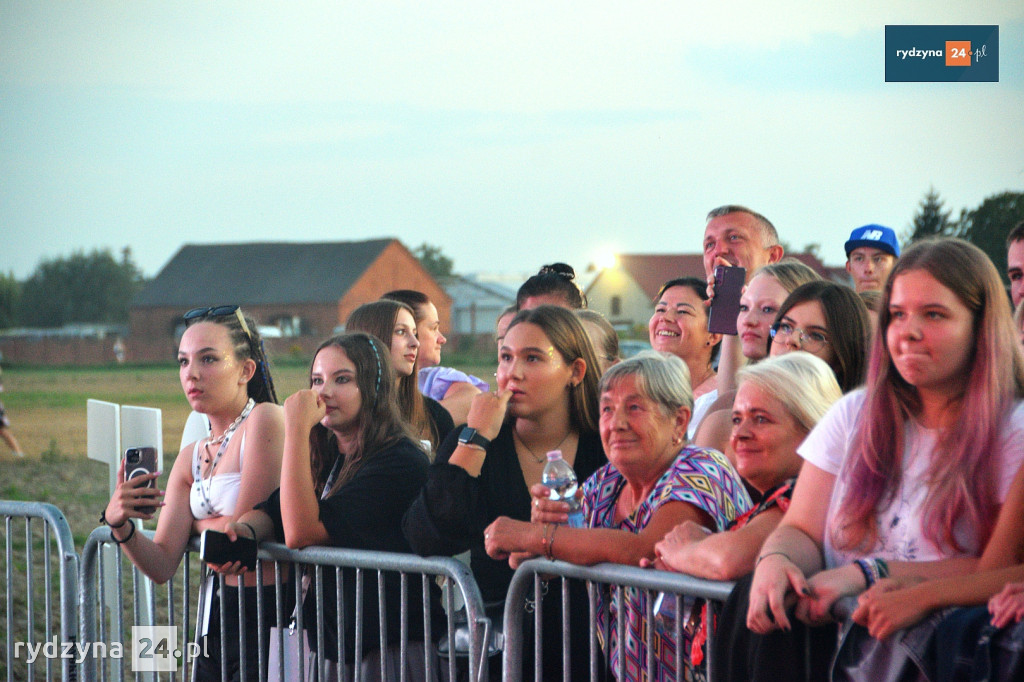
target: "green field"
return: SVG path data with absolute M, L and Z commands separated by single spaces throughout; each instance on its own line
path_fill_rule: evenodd
M 0 442 L 0 499 L 49 502 L 61 509 L 69 520 L 79 549 L 90 531 L 97 525 L 98 515 L 108 498 L 106 465 L 87 459 L 86 402 L 91 398 L 127 405 L 161 408 L 166 471 L 179 448 L 182 428 L 190 410 L 181 390 L 175 364 L 160 366 L 140 366 L 35 368 L 23 367 L 4 368 L 3 377 L 4 392 L 0 396 L 11 420 L 11 428 L 29 457 L 15 460 L 5 445 Z M 282 363 L 271 366 L 280 400 L 308 384 L 308 366 L 304 363 Z M 455 366 L 489 380 L 495 368 L 471 361 L 460 363 L 456 357 Z
M 0 443 L 0 500 L 36 501 L 53 504 L 65 514 L 71 528 L 76 552 L 81 553 L 90 532 L 99 525 L 98 516 L 109 500 L 107 465 L 87 459 L 86 404 L 90 398 L 126 405 L 161 408 L 166 472 L 158 484 L 165 488 L 167 473 L 179 448 L 182 429 L 190 410 L 181 389 L 175 364 L 160 366 L 65 367 L 55 368 L 20 367 L 4 368 L 2 399 L 11 421 L 11 427 L 28 457 L 14 459 L 5 444 Z M 34 587 L 27 586 L 25 523 L 19 518 L 2 532 L 13 551 L 13 582 L 0 589 L 0 608 L 11 599 L 15 614 L 25 614 L 28 591 L 34 592 L 35 642 L 44 641 L 42 574 L 46 572 L 40 521 L 32 522 Z M 282 363 L 271 366 L 280 400 L 308 385 L 308 364 Z M 469 359 L 459 363 L 457 356 L 451 364 L 482 378 L 492 379 L 494 366 Z M 22 663 L 7 671 L 7 661 L 0 659 L 0 679 L 26 680 L 26 673 Z M 18 642 L 26 638 L 24 617 L 18 616 L 11 634 Z M 0 641 L 6 641 L 5 619 L 0 616 Z M 55 575 L 58 556 L 51 554 L 51 574 Z M 7 573 L 5 561 L 0 558 L 0 575 Z M 39 678 L 43 669 L 37 668 L 33 676 Z

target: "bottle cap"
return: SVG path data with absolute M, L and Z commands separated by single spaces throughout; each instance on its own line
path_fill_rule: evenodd
M 548 461 L 553 461 L 557 460 L 562 459 L 562 454 L 561 450 L 556 449 L 548 452 L 546 456 Z

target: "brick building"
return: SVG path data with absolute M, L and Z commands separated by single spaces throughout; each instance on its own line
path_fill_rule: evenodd
M 130 312 L 130 334 L 125 340 L 129 361 L 158 361 L 173 358 L 183 326 L 182 315 L 187 309 L 209 305 L 238 304 L 259 323 L 270 354 L 295 353 L 307 356 L 340 326 L 357 306 L 377 299 L 386 291 L 403 288 L 417 290 L 427 294 L 437 307 L 443 330 L 450 328 L 451 298 L 409 251 L 397 239 L 378 239 L 358 242 L 302 243 L 249 243 L 184 245 L 133 301 Z

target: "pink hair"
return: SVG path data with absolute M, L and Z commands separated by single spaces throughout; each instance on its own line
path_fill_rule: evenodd
M 956 295 L 973 312 L 974 342 L 966 389 L 951 408 L 950 421 L 957 426 L 942 431 L 927 470 L 928 489 L 922 515 L 923 535 L 937 546 L 966 552 L 954 535 L 955 524 L 963 518 L 984 543 L 991 531 L 999 506 L 995 493 L 997 477 L 1011 473 L 997 471 L 994 454 L 999 448 L 1003 429 L 1016 400 L 1024 396 L 1024 357 L 1015 337 L 1006 295 L 994 265 L 980 249 L 960 239 L 932 239 L 915 243 L 900 257 L 884 288 L 877 330 L 870 357 L 864 403 L 853 438 L 845 472 L 846 486 L 839 508 L 833 538 L 837 547 L 868 552 L 878 539 L 877 511 L 891 502 L 901 481 L 906 420 L 921 408 L 917 391 L 901 377 L 893 364 L 886 337 L 891 318 L 889 306 L 894 280 L 909 271 L 924 270 Z

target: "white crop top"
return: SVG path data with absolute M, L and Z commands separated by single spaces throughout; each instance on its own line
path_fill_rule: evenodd
M 243 463 L 245 440 L 245 433 L 242 432 L 239 453 L 239 472 L 217 474 L 207 479 L 202 479 L 199 455 L 201 439 L 195 443 L 192 460 L 193 483 L 190 492 L 190 506 L 193 517 L 198 520 L 221 516 L 233 516 L 241 484 L 241 470 Z

